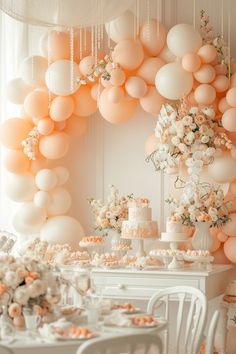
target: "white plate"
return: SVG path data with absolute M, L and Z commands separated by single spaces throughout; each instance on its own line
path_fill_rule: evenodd
M 112 330 L 118 331 L 137 331 L 149 330 L 160 329 L 165 327 L 167 322 L 165 322 L 167 321 L 162 319 L 158 319 L 156 320 L 159 322 L 148 325 L 141 326 L 129 325 L 119 326 L 115 325 L 103 324 L 104 327 Z

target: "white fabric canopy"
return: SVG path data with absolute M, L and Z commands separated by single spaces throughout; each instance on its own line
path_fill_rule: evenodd
M 65 26 L 70 27 L 95 25 L 105 23 L 117 17 L 133 5 L 135 0 L 0 0 L 0 8 L 11 17 L 29 24 L 44 26 Z

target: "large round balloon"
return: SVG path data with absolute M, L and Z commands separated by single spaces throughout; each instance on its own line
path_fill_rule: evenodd
M 71 96 L 67 97 L 59 97 L 61 96 L 54 98 L 51 103 L 50 110 L 50 115 L 51 119 L 57 122 L 63 121 L 67 119 L 72 115 L 74 108 L 74 101 L 72 97 Z
M 26 203 L 20 206 L 20 207 L 16 212 L 13 218 L 12 224 L 16 231 L 21 234 L 32 235 L 34 235 L 38 233 L 45 222 L 46 220 L 46 213 L 44 209 L 40 208 L 38 208 L 35 204 L 31 202 L 32 203 Z
M 51 31 L 48 37 L 47 42 L 47 50 L 50 60 L 54 61 L 61 60 L 69 60 L 71 55 L 70 38 L 70 34 L 69 32 L 57 31 Z
M 48 205 L 50 201 L 50 194 L 48 192 L 40 190 L 36 194 L 35 192 L 34 198 L 33 200 L 35 205 L 40 208 L 47 208 Z
M 39 144 L 39 150 L 41 154 L 45 157 L 49 159 L 59 159 L 65 156 L 69 148 L 69 139 L 68 135 L 63 132 L 55 132 L 50 135 L 41 137 Z
M 131 76 L 126 80 L 125 87 L 126 91 L 128 94 L 130 96 L 134 98 L 140 98 L 144 96 L 147 92 L 147 86 L 145 81 L 141 78 L 137 76 Z
M 42 135 L 47 135 L 51 134 L 54 128 L 54 124 L 55 125 L 53 120 L 49 118 L 43 118 L 42 120 L 41 118 L 37 124 L 37 126 L 38 132 Z
M 64 188 L 60 187 L 57 187 L 51 191 L 50 194 L 50 198 L 49 202 L 47 206 L 47 213 L 50 215 L 61 215 L 66 213 L 69 209 L 71 205 L 71 196 L 68 191 Z
M 37 187 L 41 190 L 45 191 L 49 191 L 53 189 L 56 186 L 57 182 L 57 177 L 54 171 L 50 169 L 42 169 L 36 174 L 35 179 L 35 183 Z
M 165 98 L 164 98 L 159 94 L 154 86 L 148 86 L 148 90 L 145 96 L 141 98 L 140 99 L 140 104 L 144 111 L 153 115 L 156 116 L 159 114 L 161 107 L 166 101 Z
M 9 198 L 17 202 L 23 202 L 32 200 L 34 195 L 37 191 L 37 188 L 35 184 L 34 177 L 31 173 L 26 173 L 24 174 L 17 175 L 13 174 L 9 174 L 9 175 L 6 181 L 6 193 Z
M 99 98 L 99 110 L 103 118 L 110 122 L 110 123 L 117 124 L 122 123 L 127 121 L 133 116 L 137 106 L 138 101 L 134 99 L 128 99 L 124 98 L 120 103 L 115 104 L 109 101 L 108 92 L 109 94 L 109 89 L 104 89 Z
M 224 252 L 224 248 L 222 246 L 213 253 L 214 259 L 213 263 L 216 264 L 229 264 L 230 262 L 228 258 L 226 256 Z
M 85 76 L 90 75 L 92 74 L 95 63 L 95 57 L 93 56 L 87 56 L 82 58 L 79 64 L 79 69 L 81 73 Z
M 198 82 L 208 84 L 206 83 L 211 83 L 215 78 L 216 74 L 214 69 L 213 66 L 212 66 L 208 64 L 204 64 L 198 69 L 200 70 L 195 71 L 193 75 L 194 75 L 194 77 Z
M 32 91 L 33 87 L 28 85 L 20 78 L 16 78 L 8 82 L 7 87 L 7 97 L 9 101 L 15 104 L 23 104 L 24 102 L 25 97 Z
M 236 245 L 236 237 L 229 237 L 227 241 L 224 244 L 224 252 L 226 256 L 231 262 L 236 263 L 236 251 L 235 253 Z
M 163 48 L 165 44 L 166 36 L 166 30 L 163 24 L 159 23 L 155 20 L 154 19 L 150 19 L 150 20 L 145 21 L 141 28 L 140 33 L 140 39 L 144 47 L 148 53 L 152 56 L 156 56 L 160 53 Z
M 68 60 L 59 60 L 50 65 L 46 73 L 46 83 L 49 90 L 53 93 L 60 96 L 66 96 L 75 93 L 78 89 L 80 85 L 78 79 L 81 75 L 79 70 L 79 66 L 75 63 Z
M 134 25 L 135 19 L 133 14 L 129 9 L 122 14 L 118 17 L 111 21 L 105 24 L 105 28 L 107 33 L 112 40 L 117 43 L 122 40 L 127 39 L 133 39 L 134 37 Z
M 85 134 L 87 130 L 88 125 L 88 121 L 87 117 L 78 117 L 74 115 L 73 115 L 67 120 L 66 124 L 66 128 L 65 126 L 64 132 L 68 134 L 73 137 L 79 137 Z
M 74 109 L 73 113 L 77 116 L 89 116 L 96 112 L 97 108 L 97 103 L 91 96 L 91 89 L 88 85 L 83 85 L 78 89 L 76 93 L 72 96 L 74 100 Z
M 45 84 L 45 74 L 48 67 L 48 60 L 45 58 L 41 56 L 30 56 L 26 58 L 25 58 L 21 64 L 20 69 L 20 73 L 22 78 L 28 85 L 35 86 L 44 86 Z
M 69 178 L 69 172 L 67 168 L 62 166 L 58 166 L 52 169 L 52 171 L 56 174 L 57 180 L 57 186 L 60 186 L 66 183 Z
M 231 108 L 227 110 L 226 110 L 223 115 L 222 118 L 222 124 L 224 128 L 228 131 L 232 132 L 236 132 L 236 108 Z
M 232 237 L 236 237 L 236 214 L 234 213 L 232 214 L 230 214 L 230 219 L 227 223 L 222 226 L 222 231 L 227 235 Z
M 22 142 L 28 135 L 28 134 L 32 128 L 32 127 L 31 123 L 27 120 L 19 118 L 10 118 L 12 119 L 5 120 L 0 126 L 0 140 L 2 144 L 8 148 L 13 149 L 21 149 L 22 147 Z
M 145 80 L 147 84 L 155 85 L 155 79 L 156 75 L 159 70 L 165 63 L 162 59 L 156 58 L 147 58 L 142 64 L 138 70 L 137 72 L 137 76 L 138 76 Z
M 32 117 L 37 118 L 42 118 L 47 116 L 48 115 L 49 97 L 47 92 L 40 90 L 34 90 L 33 92 L 29 93 L 26 97 L 24 101 L 24 108 L 27 114 Z
M 124 92 L 123 88 L 115 86 L 110 88 L 109 87 L 109 91 L 108 95 L 109 101 L 113 103 L 117 103 L 121 101 L 124 97 Z M 141 78 L 140 80 L 142 80 Z M 132 96 L 131 94 L 130 96 Z M 127 89 L 126 90 L 127 92 Z
M 158 91 L 163 97 L 174 100 L 181 99 L 185 95 L 186 95 L 191 91 L 193 84 L 193 79 L 192 74 L 188 72 L 183 69 L 180 63 L 174 62 L 176 63 L 170 63 L 163 66 L 157 73 L 155 80 L 156 87 Z
M 13 173 L 18 174 L 24 173 L 28 171 L 30 166 L 30 161 L 26 156 L 21 150 L 9 150 L 6 154 L 4 160 L 4 165 L 5 167 L 8 171 Z
M 208 165 L 208 170 L 209 174 L 216 182 L 221 183 L 225 183 L 233 181 L 236 177 L 236 160 L 231 157 L 230 153 L 229 153 L 225 153 L 218 157 L 215 157 L 212 163 Z
M 170 29 L 167 35 L 167 44 L 172 53 L 178 57 L 182 57 L 186 54 L 190 53 L 194 53 L 198 51 L 202 44 L 202 39 L 200 34 L 199 33 L 192 25 L 188 24 L 178 24 L 176 25 Z
M 48 219 L 44 226 L 42 228 L 40 234 L 41 240 L 45 240 L 51 244 L 69 244 L 73 251 L 79 250 L 79 244 L 80 240 L 84 237 L 84 233 L 83 229 L 80 224 L 76 219 L 69 216 L 56 216 Z
M 113 58 L 115 62 L 119 64 L 125 69 L 130 70 L 134 70 L 138 68 L 142 62 L 144 57 L 144 53 L 143 50 L 141 43 L 137 40 L 121 40 L 115 47 L 113 53 Z

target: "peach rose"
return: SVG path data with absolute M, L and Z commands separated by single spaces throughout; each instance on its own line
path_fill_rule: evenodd
M 5 284 L 1 283 L 0 284 L 0 296 L 4 294 L 7 290 L 7 286 Z
M 9 307 L 8 312 L 10 317 L 15 318 L 15 317 L 19 317 L 21 314 L 21 306 L 17 303 L 12 303 Z

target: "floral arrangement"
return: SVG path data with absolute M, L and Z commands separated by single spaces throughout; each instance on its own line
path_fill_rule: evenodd
M 36 160 L 36 147 L 39 143 L 39 140 L 40 134 L 37 127 L 34 127 L 29 133 L 27 138 L 26 139 L 22 141 L 23 151 L 23 153 L 27 156 L 29 160 Z
M 224 202 L 224 195 L 222 190 L 220 187 L 216 187 L 207 183 L 201 183 L 190 179 L 183 188 L 183 192 L 181 196 L 179 201 L 173 198 L 166 199 L 166 202 L 170 204 L 174 209 L 171 215 L 171 220 L 176 221 L 182 221 L 183 224 L 187 226 L 193 226 L 195 222 L 209 222 L 211 227 L 217 227 L 221 226 L 229 220 L 229 213 L 232 206 L 232 202 Z
M 22 318 L 22 311 L 24 307 L 31 307 L 38 315 L 42 316 L 51 311 L 55 299 L 53 299 L 52 294 L 49 294 L 47 289 L 50 283 L 50 288 L 59 289 L 59 280 L 51 271 L 50 267 L 37 261 L 31 257 L 27 256 L 23 256 L 20 258 L 15 258 L 10 255 L 0 257 L 0 306 L 7 306 L 9 315 L 13 320 L 13 324 L 15 318 Z
M 169 168 L 178 167 L 181 162 L 185 162 L 189 173 L 199 173 L 204 165 L 209 164 L 212 160 L 217 152 L 217 150 L 221 148 L 230 150 L 233 146 L 232 142 L 225 133 L 219 131 L 220 126 L 218 122 L 214 121 L 215 113 L 213 109 L 208 107 L 203 108 L 193 107 L 189 108 L 185 99 L 176 105 L 168 104 L 163 105 L 160 111 L 155 131 L 155 135 L 160 141 L 156 150 L 146 159 L 152 161 L 156 170 L 166 170 Z
M 119 191 L 115 186 L 111 185 L 110 188 L 110 194 L 105 202 L 92 198 L 88 200 L 89 204 L 93 207 L 93 213 L 95 217 L 95 222 L 94 226 L 95 230 L 99 230 L 100 231 L 108 229 L 114 229 L 121 233 L 122 222 L 128 218 L 128 204 L 133 198 L 133 194 L 122 197 L 119 196 Z

